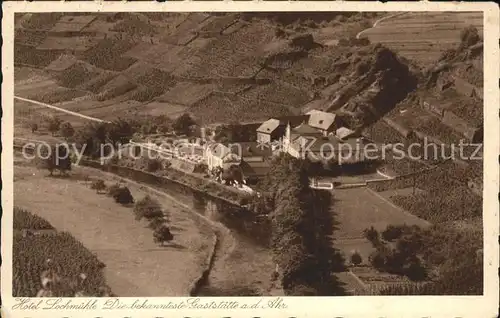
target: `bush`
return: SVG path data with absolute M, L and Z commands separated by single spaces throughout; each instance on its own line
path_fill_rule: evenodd
M 70 122 L 65 122 L 61 124 L 59 128 L 59 131 L 62 137 L 67 138 L 69 138 L 73 136 L 75 132 L 75 130 L 71 124 Z
M 164 225 L 166 225 L 167 221 L 168 220 L 164 217 L 153 217 L 155 218 L 151 219 L 148 225 L 149 228 L 153 230 L 155 230 Z
M 53 116 L 51 116 L 46 118 L 46 122 L 48 131 L 53 135 L 58 131 L 60 130 L 62 122 L 62 120 L 57 117 Z
M 103 180 L 99 179 L 92 181 L 90 188 L 97 191 L 98 193 L 105 190 L 106 188 L 105 182 Z
M 360 254 L 357 251 L 355 252 L 351 255 L 351 263 L 356 266 L 361 264 L 362 262 L 362 258 Z
M 111 197 L 114 197 L 118 192 L 121 186 L 117 183 L 116 183 L 108 187 L 107 195 Z
M 117 203 L 124 204 L 134 203 L 134 200 L 132 195 L 128 187 L 121 187 L 121 185 L 118 189 L 114 190 L 114 192 L 112 196 Z
M 391 242 L 399 238 L 400 238 L 403 233 L 403 231 L 402 227 L 395 226 L 391 225 L 388 225 L 385 230 L 381 233 L 382 238 L 387 241 Z
M 173 238 L 174 238 L 169 229 L 167 226 L 163 225 L 164 226 L 161 226 L 154 231 L 154 242 L 156 243 L 160 243 L 163 247 L 164 242 L 167 242 L 173 240 Z
M 462 30 L 460 34 L 461 46 L 466 47 L 472 46 L 480 41 L 479 31 L 472 25 Z
M 156 171 L 161 169 L 162 167 L 162 163 L 157 159 L 150 159 L 147 161 L 147 165 L 146 168 L 148 172 L 156 172 Z
M 367 238 L 374 246 L 378 244 L 380 239 L 379 238 L 379 234 L 377 230 L 372 226 L 368 229 L 365 229 L 363 233 L 366 239 Z
M 151 220 L 155 218 L 162 217 L 164 216 L 161 206 L 158 201 L 152 198 L 147 194 L 143 199 L 139 200 L 135 205 L 134 212 L 136 216 L 136 220 L 140 220 L 144 218 Z

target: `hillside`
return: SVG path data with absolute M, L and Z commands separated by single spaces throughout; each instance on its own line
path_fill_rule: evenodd
M 398 14 L 345 12 L 308 14 L 298 13 L 146 13 L 25 14 L 17 18 L 15 43 L 16 95 L 59 105 L 67 109 L 104 119 L 112 119 L 118 114 L 125 117 L 145 113 L 175 117 L 184 112 L 191 112 L 201 124 L 263 120 L 273 116 L 292 115 L 314 109 L 340 112 L 351 118 L 353 129 L 383 124 L 380 118 L 391 118 L 391 123 L 396 123 L 399 131 L 419 130 L 440 140 L 455 140 L 454 136 L 465 136 L 471 140 L 475 138 L 475 129 L 482 124 L 482 60 L 481 27 L 475 44 L 464 47 L 461 43 L 460 32 L 467 23 L 478 24 L 478 14 L 460 13 L 443 16 L 430 13 L 412 13 Z M 433 60 L 424 60 L 407 52 L 421 52 L 423 47 L 407 46 L 414 40 L 388 33 L 390 25 L 404 27 L 409 34 L 418 29 L 437 31 L 426 41 L 440 44 L 433 46 Z M 429 111 L 436 104 L 453 112 Z M 417 118 L 429 118 L 423 122 Z
M 97 117 L 103 117 L 118 110 L 114 104 L 127 100 L 135 100 L 141 105 L 129 110 L 130 117 L 136 112 L 162 113 L 174 116 L 189 110 L 205 123 L 222 122 L 248 117 L 251 108 L 252 119 L 261 120 L 273 116 L 299 113 L 308 102 L 323 102 L 324 89 L 340 79 L 337 73 L 344 71 L 359 55 L 350 56 L 367 43 L 362 41 L 351 48 L 348 41 L 336 53 L 332 48 L 338 45 L 339 40 L 347 40 L 370 25 L 380 14 L 345 13 L 313 14 L 306 19 L 300 14 L 216 14 L 194 13 L 152 14 L 147 13 L 99 14 L 27 14 L 17 17 L 15 45 L 16 80 L 20 85 L 16 86 L 16 94 L 50 103 L 68 102 L 65 107 L 88 111 Z M 232 112 L 213 112 L 225 103 L 232 105 Z M 33 79 L 33 68 L 37 68 L 37 79 Z

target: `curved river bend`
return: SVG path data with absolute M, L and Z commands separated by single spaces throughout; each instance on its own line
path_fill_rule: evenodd
M 245 209 L 173 181 L 165 178 L 125 167 L 113 166 L 104 167 L 97 163 L 91 162 L 81 162 L 86 166 L 91 166 L 137 182 L 141 182 L 165 193 L 187 206 L 194 211 L 204 216 L 217 225 L 215 230 L 218 237 L 215 255 L 209 274 L 198 286 L 191 296 L 239 296 L 266 295 L 270 287 L 270 281 L 274 268 L 271 258 L 270 250 L 268 249 L 270 233 L 269 221 L 265 218 L 256 217 Z

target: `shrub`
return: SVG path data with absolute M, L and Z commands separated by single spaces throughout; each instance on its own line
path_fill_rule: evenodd
M 473 45 L 479 42 L 480 40 L 479 31 L 475 27 L 471 25 L 462 30 L 460 34 L 461 45 L 465 47 L 468 47 Z
M 71 124 L 70 122 L 65 122 L 61 124 L 59 128 L 59 131 L 62 137 L 67 138 L 74 136 L 75 130 Z
M 161 169 L 162 167 L 162 163 L 157 159 L 148 159 L 146 168 L 148 172 L 156 172 L 156 171 Z
M 120 185 L 117 183 L 114 184 L 109 187 L 108 188 L 107 195 L 113 197 L 117 194 L 119 189 L 120 189 Z
M 139 200 L 135 205 L 134 212 L 136 216 L 136 220 L 141 220 L 143 217 L 149 220 L 160 217 L 164 216 L 161 206 L 158 201 L 152 198 L 147 194 L 143 199 Z
M 90 188 L 97 191 L 98 193 L 105 190 L 106 188 L 105 182 L 103 180 L 99 179 L 92 181 Z
M 174 237 L 173 236 L 170 231 L 168 227 L 164 225 L 163 225 L 159 227 L 154 231 L 154 242 L 156 243 L 160 243 L 163 247 L 164 242 L 167 242 L 173 240 Z
M 36 157 L 39 159 L 35 159 L 38 161 L 37 165 L 42 169 L 47 169 L 52 177 L 54 170 L 59 170 L 60 174 L 64 175 L 71 170 L 71 157 L 69 153 L 69 149 L 65 145 L 61 145 L 58 147 L 53 146 L 49 149 L 43 148 L 41 155 Z
M 151 219 L 148 225 L 149 228 L 153 230 L 155 230 L 164 225 L 166 225 L 167 221 L 168 220 L 164 217 L 153 217 L 155 218 Z
M 278 38 L 285 38 L 286 36 L 286 32 L 281 28 L 276 28 L 275 31 L 275 36 Z
M 47 128 L 49 131 L 53 135 L 59 130 L 61 126 L 62 120 L 55 116 L 49 116 L 51 117 L 47 117 L 46 120 Z
M 388 225 L 385 230 L 381 233 L 382 238 L 387 241 L 391 242 L 395 240 L 396 239 L 400 238 L 403 232 L 403 231 L 402 227 L 395 226 L 391 225 Z
M 377 245 L 379 242 L 379 234 L 377 230 L 372 226 L 368 229 L 365 229 L 363 233 L 366 239 L 367 238 L 374 246 Z
M 425 267 L 423 266 L 418 258 L 412 258 L 409 263 L 405 267 L 404 272 L 405 274 L 410 280 L 415 281 L 421 281 L 427 278 L 427 272 Z
M 119 187 L 119 188 L 115 190 L 113 195 L 112 196 L 117 203 L 124 204 L 134 203 L 134 200 L 132 195 L 128 187 Z
M 351 263 L 356 266 L 361 264 L 362 262 L 362 258 L 360 254 L 357 251 L 355 252 L 351 255 Z

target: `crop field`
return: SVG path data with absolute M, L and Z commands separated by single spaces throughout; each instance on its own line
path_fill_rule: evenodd
M 246 121 L 261 120 L 265 120 L 271 117 L 285 116 L 294 114 L 289 108 L 281 104 L 276 104 L 263 100 L 258 100 L 246 99 L 242 97 L 231 97 L 220 94 L 213 94 L 208 97 L 191 106 L 188 110 L 194 114 L 203 114 L 203 116 L 199 116 L 200 121 L 204 124 L 218 123 L 223 122 L 239 122 L 243 119 Z
M 47 32 L 27 29 L 16 29 L 14 39 L 16 44 L 31 46 L 35 47 L 39 45 L 44 41 L 47 36 Z
M 404 194 L 399 193 L 394 195 L 390 198 L 395 204 L 420 217 L 431 222 L 444 222 L 462 220 L 468 220 L 481 217 L 482 209 L 482 199 L 473 193 L 467 186 L 467 180 L 471 175 L 468 169 L 453 162 L 449 162 L 440 165 L 437 169 L 427 171 L 419 174 L 414 178 L 398 181 L 393 181 L 390 189 L 406 188 L 413 185 L 417 188 L 423 190 L 416 193 Z M 386 191 L 387 187 L 379 188 L 375 186 L 375 191 Z
M 458 44 L 460 40 L 460 31 L 469 25 L 473 25 L 482 31 L 483 22 L 481 13 L 471 12 L 444 13 L 424 12 L 413 12 L 396 16 L 380 22 L 377 26 L 362 33 L 362 37 L 368 37 L 372 43 L 380 43 L 394 50 L 409 59 L 425 65 L 436 61 L 445 50 L 452 48 Z
M 53 61 L 57 59 L 62 52 L 54 50 L 39 50 L 33 47 L 25 45 L 17 44 L 14 48 L 14 64 L 21 64 L 25 66 L 39 67 L 45 67 L 49 65 Z
M 187 82 L 178 83 L 166 93 L 157 98 L 158 101 L 171 103 L 176 104 L 189 106 L 208 96 L 215 88 L 215 84 L 194 84 Z
M 54 229 L 52 225 L 44 219 L 26 210 L 21 209 L 17 207 L 14 207 L 13 220 L 13 229 L 18 230 L 24 229 L 41 230 L 50 230 Z
M 189 109 L 185 106 L 172 104 L 165 102 L 158 101 L 154 101 L 140 107 L 142 113 L 148 114 L 154 116 L 162 115 L 166 115 L 170 117 L 175 117 L 185 112 L 185 111 Z
M 271 84 L 265 85 L 259 85 L 249 90 L 241 95 L 247 98 L 257 100 L 262 100 L 287 105 L 291 107 L 299 108 L 305 104 L 311 99 L 308 92 L 297 88 L 291 85 L 284 83 L 280 82 L 276 82 Z
M 55 60 L 50 63 L 45 69 L 48 71 L 60 72 L 65 70 L 69 68 L 74 65 L 78 61 L 76 57 L 73 55 L 66 54 L 62 54 Z
M 99 288 L 105 286 L 105 281 L 102 271 L 104 264 L 97 259 L 96 256 L 89 251 L 69 234 L 64 232 L 55 234 L 40 234 L 29 237 L 23 237 L 19 234 L 14 234 L 13 247 L 13 297 L 35 297 L 37 292 L 41 287 L 40 277 L 45 261 L 50 258 L 54 263 L 61 277 L 70 280 L 76 280 L 79 275 L 83 273 L 87 276 L 84 288 L 85 292 L 91 294 L 98 294 Z
M 336 190 L 334 208 L 336 215 L 335 219 L 339 222 L 338 229 L 335 230 L 335 236 L 338 240 L 357 238 L 361 238 L 365 229 L 371 226 L 378 230 L 383 230 L 388 224 L 398 224 L 417 225 L 425 227 L 428 223 L 414 215 L 409 214 L 398 208 L 393 205 L 367 188 L 354 188 L 350 189 Z

